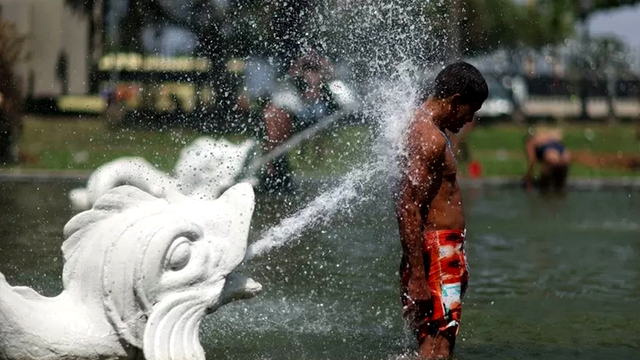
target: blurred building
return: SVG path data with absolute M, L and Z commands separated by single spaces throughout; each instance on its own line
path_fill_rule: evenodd
M 89 30 L 90 22 L 87 17 L 71 10 L 64 4 L 64 0 L 0 0 L 0 15 L 4 19 L 15 24 L 19 32 L 26 37 L 23 59 L 15 69 L 23 94 L 30 98 L 54 98 L 64 94 L 87 94 L 89 83 L 88 79 L 90 62 L 89 51 Z

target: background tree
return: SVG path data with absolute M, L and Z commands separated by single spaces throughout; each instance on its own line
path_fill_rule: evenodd
M 498 49 L 512 49 L 523 46 L 538 49 L 547 46 L 561 43 L 567 38 L 575 34 L 576 23 L 581 14 L 581 0 L 530 0 L 526 2 L 518 2 L 511 0 L 464 0 L 462 4 L 463 10 L 461 15 L 453 16 L 449 14 L 436 16 L 440 21 L 436 22 L 436 26 L 452 28 L 457 23 L 461 33 L 460 37 L 462 53 L 466 55 L 473 55 Z M 592 0 L 591 13 L 621 6 L 639 4 L 640 0 Z M 430 11 L 441 14 L 443 7 L 447 11 L 452 11 L 437 2 L 431 2 L 425 7 L 431 7 Z
M 137 0 L 128 2 L 126 14 L 119 24 L 121 37 L 118 50 L 140 52 L 142 48 L 140 41 L 144 27 L 155 24 L 176 26 L 187 30 L 195 35 L 198 45 L 195 55 L 207 57 L 220 64 L 232 56 L 243 56 L 249 53 L 267 51 L 268 47 L 279 50 L 294 48 L 313 7 L 311 0 L 232 0 L 222 1 L 200 0 Z M 85 13 L 92 13 L 96 6 L 101 6 L 102 0 L 66 0 L 67 4 L 77 11 Z
M 603 36 L 605 37 L 597 37 L 592 40 L 587 50 L 586 54 L 589 67 L 599 74 L 603 74 L 612 72 L 621 77 L 625 77 L 631 74 L 629 58 L 630 54 L 628 48 L 619 38 Z
M 155 22 L 165 22 L 186 28 L 197 35 L 200 54 L 214 58 L 220 55 L 246 53 L 259 49 L 264 51 L 268 44 L 280 49 L 290 47 L 296 41 L 294 33 L 300 33 L 315 9 L 312 3 L 318 3 L 325 22 L 334 10 L 339 14 L 342 7 L 348 8 L 355 15 L 351 17 L 344 15 L 333 24 L 356 21 L 371 22 L 374 28 L 390 31 L 381 21 L 376 24 L 375 16 L 366 16 L 365 11 L 374 12 L 381 15 L 388 12 L 386 23 L 403 23 L 418 26 L 418 22 L 429 23 L 430 34 L 438 36 L 446 33 L 457 22 L 461 31 L 461 51 L 468 55 L 500 48 L 522 46 L 540 47 L 557 43 L 571 35 L 580 12 L 580 0 L 530 0 L 526 2 L 517 2 L 513 0 L 459 0 L 462 12 L 456 15 L 460 19 L 451 19 L 451 1 L 434 1 L 424 2 L 409 0 L 396 4 L 383 4 L 378 1 L 356 0 L 329 0 L 314 2 L 307 0 L 230 0 L 226 1 L 194 0 L 137 0 L 128 2 L 129 12 L 123 28 L 128 40 L 124 41 L 127 49 L 135 49 L 140 46 L 136 42 L 144 25 Z M 640 0 L 592 0 L 592 11 L 599 11 L 621 6 L 638 4 Z M 73 9 L 90 14 L 96 6 L 101 6 L 103 0 L 65 0 Z M 412 13 L 403 11 L 400 7 L 410 9 Z M 341 34 L 352 38 L 352 34 Z

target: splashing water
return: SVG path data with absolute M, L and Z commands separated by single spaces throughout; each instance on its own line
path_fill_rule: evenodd
M 300 237 L 306 229 L 321 225 L 327 225 L 336 215 L 353 206 L 370 199 L 363 195 L 366 186 L 376 181 L 392 181 L 398 175 L 399 171 L 397 160 L 404 150 L 404 133 L 412 113 L 417 92 L 414 80 L 412 76 L 414 67 L 407 63 L 399 67 L 397 77 L 382 85 L 379 91 L 373 92 L 372 97 L 378 105 L 374 107 L 370 107 L 367 115 L 378 121 L 378 133 L 372 146 L 374 154 L 373 160 L 354 169 L 344 176 L 337 186 L 321 194 L 304 207 L 289 217 L 282 220 L 278 225 L 267 230 L 257 241 L 250 245 L 247 251 L 246 259 L 250 259 L 256 256 L 262 255 L 274 248 L 282 246 Z
M 335 214 L 341 209 L 354 204 L 353 200 L 357 198 L 359 191 L 364 184 L 368 174 L 374 173 L 374 169 L 363 168 L 351 172 L 343 178 L 339 185 L 330 190 L 325 192 L 318 196 L 306 206 L 299 210 L 291 216 L 282 220 L 280 224 L 266 231 L 259 240 L 252 244 L 247 250 L 246 259 L 266 253 L 273 248 L 281 246 L 290 241 L 300 236 L 305 228 L 328 224 Z M 361 198 L 356 201 L 364 201 L 366 198 Z
M 393 181 L 400 171 L 398 160 L 405 152 L 405 133 L 413 114 L 419 96 L 418 77 L 418 67 L 408 61 L 397 66 L 395 75 L 379 86 L 372 94 L 374 106 L 370 107 L 367 116 L 377 120 L 378 135 L 373 143 L 372 149 L 374 153 L 374 168 L 378 170 L 386 181 Z
M 426 10 L 446 6 L 446 1 L 438 0 L 426 7 L 424 0 L 393 0 L 383 3 L 371 0 L 322 0 L 325 12 L 317 15 L 308 34 L 316 39 L 307 39 L 339 57 L 357 63 L 366 59 L 365 69 L 359 74 L 361 80 L 373 89 L 364 100 L 364 116 L 375 123 L 375 135 L 371 150 L 371 160 L 354 168 L 339 181 L 338 185 L 320 195 L 274 227 L 267 230 L 248 248 L 247 258 L 263 255 L 272 249 L 282 246 L 301 237 L 306 229 L 329 224 L 335 216 L 346 213 L 353 206 L 369 200 L 365 195 L 367 186 L 381 182 L 391 186 L 400 173 L 398 158 L 404 154 L 405 130 L 413 114 L 419 95 L 420 72 L 431 65 L 424 55 L 437 62 L 439 52 L 432 51 L 447 37 L 444 33 L 436 39 L 427 39 L 431 22 Z

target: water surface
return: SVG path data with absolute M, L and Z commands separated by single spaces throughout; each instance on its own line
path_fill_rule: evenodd
M 527 195 L 516 189 L 485 188 L 464 190 L 468 230 L 467 252 L 471 271 L 470 287 L 464 302 L 462 327 L 457 348 L 458 359 L 640 359 L 640 309 L 640 193 L 622 191 L 572 192 L 563 197 L 542 197 L 538 194 Z M 392 204 L 383 190 L 371 190 L 376 200 L 354 208 L 325 227 L 306 231 L 299 241 L 243 265 L 241 270 L 263 284 L 265 290 L 258 298 L 228 305 L 205 319 L 200 336 L 209 359 L 408 359 L 415 345 L 400 316 L 398 268 L 400 248 Z M 56 295 L 61 289 L 61 258 L 62 228 L 72 214 L 65 193 L 79 184 L 63 181 L 42 183 L 0 183 L 0 270 L 12 285 L 28 285 L 47 295 Z M 299 197 L 258 197 L 251 240 L 315 194 L 300 192 Z

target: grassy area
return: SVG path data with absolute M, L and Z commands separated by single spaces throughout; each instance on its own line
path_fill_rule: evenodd
M 186 129 L 173 129 L 166 131 L 150 131 L 134 129 L 110 129 L 103 120 L 96 118 L 54 118 L 26 117 L 24 124 L 24 130 L 19 145 L 22 161 L 18 168 L 25 169 L 68 170 L 92 170 L 108 161 L 124 156 L 141 156 L 160 169 L 170 172 L 178 158 L 180 150 L 201 134 Z M 352 164 L 361 161 L 369 133 L 366 129 L 350 127 L 326 134 L 305 144 L 290 153 L 290 161 L 294 170 L 310 175 L 346 172 Z M 233 142 L 241 142 L 247 136 L 239 134 L 224 134 L 224 137 Z M 223 135 L 208 135 L 215 138 Z
M 172 169 L 181 149 L 200 135 L 190 130 L 174 129 L 169 131 L 119 130 L 109 129 L 101 119 L 55 118 L 26 117 L 20 145 L 23 163 L 17 167 L 23 169 L 72 170 L 92 170 L 108 161 L 124 156 L 140 156 L 166 172 Z M 369 129 L 362 127 L 346 127 L 328 133 L 303 145 L 290 153 L 290 161 L 293 169 L 298 173 L 309 175 L 341 174 L 366 158 L 372 133 Z M 521 176 L 526 166 L 522 140 L 527 128 L 511 125 L 493 125 L 489 126 L 477 126 L 469 135 L 467 141 L 471 159 L 481 162 L 484 176 Z M 574 153 L 625 155 L 640 156 L 640 140 L 637 136 L 637 130 L 633 125 L 566 125 L 564 129 L 567 147 Z M 615 166 L 605 167 L 576 163 L 571 170 L 572 176 L 600 177 L 605 176 L 640 176 L 638 172 Z M 238 134 L 225 134 L 230 141 L 241 141 L 246 137 Z M 464 172 L 467 164 L 461 163 Z
M 27 117 L 24 123 L 24 130 L 20 143 L 20 150 L 23 155 L 22 168 L 33 168 L 53 170 L 92 170 L 106 162 L 122 156 L 139 156 L 143 157 L 156 166 L 164 170 L 171 169 L 178 157 L 180 149 L 186 145 L 196 137 L 194 133 L 182 130 L 176 130 L 168 132 L 151 132 L 136 130 L 130 131 L 108 129 L 105 123 L 98 119 L 41 118 L 35 117 Z

